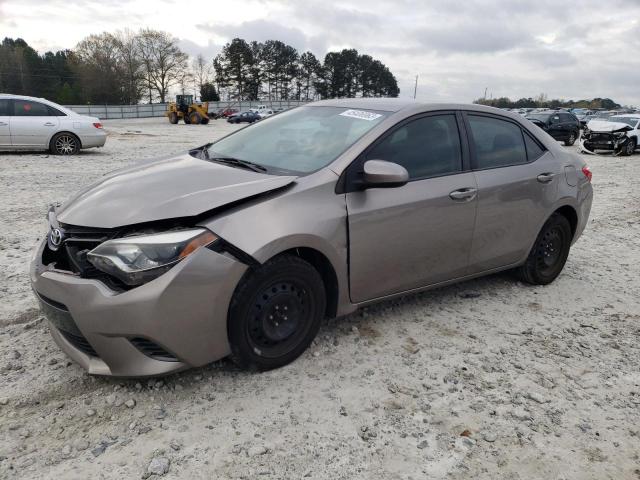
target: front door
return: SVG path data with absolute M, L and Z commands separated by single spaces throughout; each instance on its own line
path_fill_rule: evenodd
M 352 191 L 347 187 L 346 201 L 348 214 L 351 301 L 360 302 L 457 278 L 466 275 L 476 212 L 476 184 L 472 172 L 463 172 L 463 161 L 467 162 L 466 148 L 461 143 L 456 113 L 426 114 L 404 122 L 382 137 L 348 168 L 358 172 L 366 160 L 376 159 L 390 161 L 404 166 L 409 171 L 410 181 L 405 186 L 394 188 L 374 188 Z
M 5 148 L 11 146 L 10 127 L 10 123 L 9 110 L 11 106 L 11 103 L 9 99 L 0 99 L 0 148 Z
M 47 148 L 49 140 L 59 125 L 59 120 L 54 111 L 44 104 L 36 101 L 29 100 L 15 99 L 13 102 L 13 115 L 10 122 L 12 143 L 13 146 L 18 148 L 29 147 Z

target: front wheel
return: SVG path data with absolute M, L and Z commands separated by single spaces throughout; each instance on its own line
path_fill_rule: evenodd
M 171 112 L 169 115 L 169 120 L 171 124 L 177 124 L 179 120 L 178 114 L 175 112 Z
M 543 226 L 534 244 L 524 265 L 518 269 L 519 275 L 523 281 L 536 285 L 545 285 L 554 281 L 561 272 L 568 258 L 572 237 L 571 227 L 566 217 L 555 212 Z
M 574 144 L 577 139 L 577 135 L 575 132 L 571 132 L 568 138 L 564 141 L 565 146 L 570 146 L 574 145 Z
M 196 112 L 194 112 L 189 115 L 190 119 L 190 124 L 194 124 L 195 125 L 200 124 L 202 119 L 200 115 Z
M 636 147 L 636 141 L 634 138 L 630 138 L 625 145 L 622 150 L 622 155 L 627 156 L 633 155 L 635 151 Z
M 326 297 L 323 281 L 317 270 L 309 263 L 296 256 L 290 255 L 282 255 L 245 274 L 233 296 L 228 317 L 228 333 L 231 350 L 231 358 L 241 368 L 262 371 L 280 367 L 290 363 L 303 353 L 315 337 L 325 313 Z
M 55 135 L 52 139 L 50 143 L 50 151 L 57 155 L 73 155 L 78 153 L 80 149 L 80 142 L 78 138 L 74 135 L 66 132 L 62 132 Z

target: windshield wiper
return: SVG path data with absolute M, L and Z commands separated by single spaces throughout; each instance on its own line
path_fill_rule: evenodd
M 245 160 L 239 159 L 233 157 L 219 156 L 210 156 L 208 152 L 206 154 L 206 158 L 210 160 L 251 170 L 257 172 L 266 172 L 267 168 L 259 164 Z

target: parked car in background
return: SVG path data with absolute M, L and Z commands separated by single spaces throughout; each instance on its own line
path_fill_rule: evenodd
M 257 113 L 261 113 L 270 109 L 267 105 L 259 105 L 256 107 L 250 108 L 249 111 Z
M 76 154 L 82 149 L 105 146 L 106 138 L 106 133 L 99 118 L 80 115 L 64 107 L 42 98 L 4 94 L 0 94 L 0 150 L 48 150 L 52 153 L 60 155 L 69 155 Z
M 227 118 L 239 112 L 239 110 L 234 108 L 228 108 L 219 109 L 217 113 L 220 119 L 221 118 Z
M 638 147 L 640 136 L 640 114 L 626 114 L 624 115 L 616 115 L 589 121 L 583 133 L 580 143 L 580 150 L 593 154 L 596 150 L 613 150 L 615 154 L 627 156 L 632 155 Z
M 244 369 L 265 370 L 285 365 L 301 355 L 313 340 L 325 318 L 347 315 L 370 303 L 513 268 L 524 282 L 538 285 L 549 284 L 561 274 L 571 248 L 587 224 L 592 201 L 591 173 L 581 157 L 564 149 L 522 116 L 479 105 L 437 105 L 397 99 L 329 99 L 289 110 L 175 157 L 141 164 L 108 175 L 67 202 L 49 211 L 49 232 L 35 250 L 30 268 L 31 285 L 50 324 L 53 338 L 68 355 L 93 374 L 120 376 L 160 375 L 202 365 L 229 356 Z
M 227 122 L 232 123 L 252 123 L 261 119 L 260 115 L 256 112 L 250 111 L 246 111 L 248 112 L 237 113 L 230 116 L 227 120 Z
M 257 112 L 258 116 L 262 119 L 272 115 L 275 113 L 272 109 L 267 109 L 259 112 Z
M 566 112 L 547 111 L 545 112 L 531 113 L 526 115 L 526 118 L 549 134 L 553 138 L 558 141 L 563 141 L 565 145 L 569 146 L 573 145 L 580 135 L 580 122 L 573 114 Z

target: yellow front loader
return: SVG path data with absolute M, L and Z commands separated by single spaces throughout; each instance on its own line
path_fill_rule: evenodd
M 205 124 L 209 123 L 208 108 L 208 102 L 196 103 L 193 102 L 193 95 L 176 95 L 176 102 L 170 102 L 168 105 L 166 114 L 171 124 L 177 124 L 181 118 L 185 124 Z

